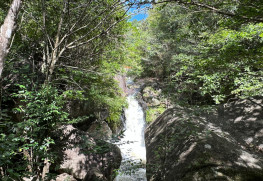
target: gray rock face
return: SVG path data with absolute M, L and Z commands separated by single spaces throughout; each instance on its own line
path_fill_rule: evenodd
M 77 181 L 73 176 L 66 173 L 64 173 L 59 175 L 58 175 L 55 180 L 56 181 Z
M 94 138 L 96 139 L 109 140 L 112 138 L 112 132 L 110 128 L 106 122 L 104 121 L 96 121 L 92 123 L 87 132 Z
M 58 171 L 61 173 L 66 173 L 72 176 L 76 179 L 93 181 L 94 180 L 113 180 L 113 175 L 115 169 L 119 168 L 122 159 L 120 149 L 115 145 L 106 142 L 102 140 L 96 140 L 86 133 L 75 128 L 69 125 L 63 129 L 63 135 L 66 142 L 66 149 L 61 151 L 61 155 L 60 162 L 58 161 L 57 163 L 59 167 Z
M 158 99 L 160 99 L 161 89 L 156 90 L 153 88 L 149 86 L 146 86 L 142 91 L 143 98 L 144 100 L 147 104 L 147 106 L 156 106 L 161 104 L 160 100 Z
M 117 81 L 119 87 L 122 91 L 122 96 L 125 97 L 128 92 L 127 86 L 126 83 L 126 79 L 124 75 L 117 75 L 113 78 Z
M 146 102 L 144 100 L 141 93 L 139 91 L 136 96 L 136 98 L 142 108 L 144 112 L 146 111 L 148 107 Z
M 176 107 L 166 111 L 151 124 L 146 128 L 145 137 L 147 156 L 147 177 L 148 181 L 189 181 L 196 180 L 200 181 L 215 180 L 248 181 L 258 181 L 263 180 L 263 154 L 262 150 L 263 138 L 263 121 L 262 98 L 252 98 L 254 99 L 241 100 L 220 106 L 212 110 L 206 110 L 198 108 L 188 108 Z
M 105 177 L 98 168 L 94 168 L 92 169 L 91 169 L 84 179 L 86 181 L 107 181 L 107 177 L 106 179 Z

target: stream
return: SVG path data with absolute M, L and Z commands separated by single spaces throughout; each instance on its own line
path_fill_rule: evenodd
M 144 133 L 145 125 L 144 114 L 142 109 L 135 97 L 136 93 L 127 97 L 128 107 L 125 111 L 126 120 L 125 127 L 125 131 L 123 136 L 118 144 L 121 150 L 122 156 L 122 161 L 118 175 L 115 179 L 115 181 L 147 181 L 146 176 L 146 172 L 145 168 L 146 160 L 146 152 L 144 140 Z

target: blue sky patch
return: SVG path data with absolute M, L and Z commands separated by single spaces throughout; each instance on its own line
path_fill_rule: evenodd
M 139 8 L 132 8 L 127 12 L 130 14 L 132 14 L 130 19 L 127 21 L 131 21 L 135 20 L 140 21 L 147 18 L 148 16 L 147 9 L 151 6 L 149 5 L 144 5 Z

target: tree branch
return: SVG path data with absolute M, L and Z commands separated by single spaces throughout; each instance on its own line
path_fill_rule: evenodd
M 150 4 L 154 4 L 171 3 L 176 3 L 185 5 L 189 6 L 190 5 L 202 8 L 207 9 L 218 14 L 225 15 L 230 17 L 234 17 L 238 18 L 252 22 L 263 22 L 263 18 L 254 17 L 250 17 L 238 14 L 233 13 L 231 12 L 227 12 L 219 9 L 213 6 L 206 4 L 200 3 L 196 1 L 193 1 L 193 0 L 189 2 L 190 1 L 174 0 L 164 0 L 162 1 L 154 1 L 150 2 L 148 1 L 144 2 L 140 2 L 136 3 L 139 5 Z

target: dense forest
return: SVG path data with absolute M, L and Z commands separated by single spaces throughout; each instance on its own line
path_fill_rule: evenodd
M 0 170 L 0 180 L 19 180 L 23 178 L 37 175 L 39 179 L 48 180 L 49 167 L 56 161 L 57 154 L 54 146 L 58 138 L 58 130 L 64 125 L 77 125 L 88 120 L 99 120 L 102 112 L 108 112 L 106 120 L 112 129 L 117 129 L 120 124 L 120 117 L 127 104 L 115 79 L 116 75 L 126 75 L 131 76 L 135 79 L 157 79 L 163 95 L 167 98 L 171 105 L 179 104 L 189 106 L 209 106 L 228 102 L 234 99 L 263 95 L 263 2 L 259 0 L 177 0 L 155 1 L 83 0 L 33 0 L 29 1 L 15 0 L 0 0 L 0 22 L 1 26 L 0 37 Z M 130 8 L 146 7 L 148 15 L 147 19 L 140 21 L 130 21 Z M 84 114 L 76 115 L 73 108 L 76 102 L 84 104 L 88 111 Z
M 149 18 L 139 25 L 140 34 L 142 42 L 141 54 L 142 76 L 150 76 L 158 78 L 164 83 L 168 94 L 178 99 L 183 99 L 189 103 L 193 104 L 197 103 L 210 104 L 223 102 L 235 97 L 246 97 L 262 94 L 262 54 L 261 50 L 262 46 L 262 21 L 260 13 L 262 4 L 258 1 L 226 1 L 218 2 L 204 1 L 199 3 L 190 1 L 185 3 L 179 1 L 178 4 L 171 3 L 156 5 L 153 9 L 149 11 Z

